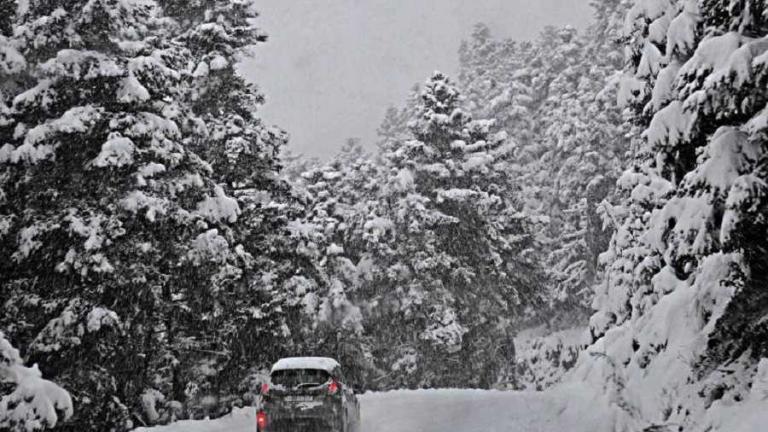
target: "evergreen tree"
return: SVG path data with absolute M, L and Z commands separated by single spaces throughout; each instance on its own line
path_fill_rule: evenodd
M 644 131 L 633 144 L 633 162 L 618 182 L 625 193 L 624 203 L 613 212 L 619 224 L 604 259 L 609 264 L 605 284 L 597 295 L 598 312 L 592 318 L 592 334 L 598 339 L 590 351 L 604 354 L 584 364 L 593 370 L 585 376 L 599 379 L 613 390 L 615 401 L 628 410 L 628 425 L 674 424 L 687 429 L 704 430 L 713 426 L 706 423 L 703 411 L 714 408 L 713 402 L 720 399 L 736 403 L 747 393 L 758 359 L 765 356 L 766 329 L 761 319 L 765 312 L 766 240 L 765 147 L 766 101 L 765 37 L 767 32 L 763 2 L 638 1 L 627 14 L 628 65 L 622 91 L 626 105 L 633 109 L 636 126 Z M 634 397 L 640 391 L 652 404 L 642 403 Z
M 168 0 L 160 3 L 175 20 L 176 41 L 190 50 L 192 70 L 186 78 L 189 90 L 185 96 L 194 118 L 188 127 L 196 132 L 189 140 L 190 147 L 211 165 L 213 178 L 226 194 L 235 197 L 241 211 L 237 224 L 225 235 L 239 245 L 235 255 L 220 258 L 207 270 L 198 265 L 195 271 L 211 272 L 215 275 L 210 281 L 213 295 L 203 297 L 180 313 L 186 321 L 185 328 L 192 333 L 183 336 L 184 344 L 195 338 L 203 343 L 198 347 L 204 355 L 185 357 L 190 371 L 205 370 L 205 375 L 189 376 L 186 386 L 194 385 L 197 401 L 217 396 L 223 404 L 247 387 L 246 376 L 267 368 L 276 354 L 292 351 L 291 337 L 304 325 L 296 303 L 287 293 L 287 289 L 311 276 L 311 264 L 294 251 L 288 228 L 289 223 L 300 215 L 300 206 L 290 187 L 279 175 L 282 167 L 279 155 L 288 139 L 283 131 L 266 125 L 257 117 L 256 110 L 264 100 L 263 95 L 237 72 L 235 65 L 243 57 L 251 54 L 254 45 L 267 39 L 252 23 L 257 16 L 251 3 L 210 0 L 186 2 Z M 200 326 L 200 316 L 206 318 Z
M 213 175 L 212 165 L 195 152 L 194 142 L 204 134 L 199 117 L 188 103 L 191 51 L 171 38 L 177 30 L 155 2 L 105 1 L 31 1 L 15 25 L 13 42 L 29 67 L 11 77 L 21 84 L 8 107 L 0 134 L 1 215 L 3 224 L 0 300 L 5 308 L 0 324 L 21 349 L 22 354 L 72 393 L 76 409 L 74 419 L 64 427 L 74 430 L 124 430 L 137 423 L 154 423 L 180 415 L 178 401 L 184 390 L 179 369 L 184 356 L 220 346 L 191 331 L 183 313 L 188 310 L 203 311 L 199 322 L 214 323 L 222 310 L 219 300 L 228 280 L 238 278 L 237 266 L 230 264 L 246 258 L 231 229 L 243 210 Z
M 534 44 L 509 40 L 497 40 L 493 38 L 490 30 L 485 24 L 477 24 L 469 40 L 463 42 L 459 51 L 460 69 L 459 81 L 464 91 L 466 107 L 473 115 L 496 120 L 499 128 L 512 132 L 520 150 L 530 147 L 534 125 L 535 97 L 532 82 L 536 72 L 532 66 L 534 48 Z M 523 158 L 524 154 L 517 154 L 516 159 L 522 163 L 532 162 Z
M 494 40 L 486 26 L 478 25 L 470 40 L 462 45 L 460 52 L 462 85 L 468 88 L 468 105 L 474 114 L 497 120 L 502 128 L 511 132 L 516 143 L 511 173 L 521 188 L 521 199 L 528 217 L 534 224 L 534 232 L 543 249 L 550 289 L 550 306 L 539 315 L 554 329 L 585 323 L 592 298 L 591 287 L 597 276 L 597 257 L 607 246 L 608 234 L 603 215 L 603 201 L 612 199 L 612 184 L 618 176 L 628 147 L 620 109 L 615 103 L 617 88 L 611 78 L 620 65 L 620 47 L 605 40 L 617 30 L 620 1 L 593 2 L 596 17 L 595 23 L 583 37 L 572 28 L 546 28 L 533 43 Z
M 322 268 L 323 280 L 316 291 L 306 296 L 308 313 L 316 318 L 313 324 L 314 341 L 307 341 L 307 348 L 336 357 L 347 366 L 347 377 L 358 386 L 364 386 L 371 367 L 371 357 L 364 332 L 363 311 L 369 301 L 364 292 L 364 273 L 359 263 L 365 262 L 368 252 L 364 240 L 364 229 L 366 218 L 371 208 L 380 178 L 373 162 L 356 140 L 349 140 L 337 156 L 327 163 L 309 170 L 301 176 L 301 185 L 309 198 L 304 237 L 315 252 L 318 265 Z
M 547 150 L 541 155 L 540 168 L 555 167 L 551 177 L 540 184 L 545 200 L 549 222 L 547 235 L 552 240 L 548 261 L 554 293 L 554 308 L 560 310 L 565 323 L 585 323 L 592 299 L 592 288 L 598 279 L 598 255 L 607 248 L 610 235 L 604 215 L 606 205 L 613 200 L 613 187 L 623 168 L 628 147 L 627 132 L 621 109 L 616 103 L 618 89 L 613 78 L 620 66 L 620 46 L 609 39 L 619 24 L 609 16 L 622 7 L 614 2 L 597 2 L 592 4 L 595 9 L 595 20 L 586 37 L 579 38 L 577 51 L 570 55 L 576 62 L 567 68 L 553 81 L 549 91 L 552 96 L 544 105 L 541 122 L 544 126 L 541 139 Z
M 379 139 L 377 143 L 378 151 L 376 155 L 377 158 L 384 154 L 389 152 L 402 141 L 407 139 L 409 135 L 409 129 L 408 124 L 415 114 L 419 100 L 420 90 L 420 86 L 417 84 L 412 87 L 408 98 L 404 106 L 399 108 L 392 106 L 387 109 L 383 120 L 377 131 Z M 386 164 L 387 160 L 383 159 L 378 161 L 382 164 Z
M 511 362 L 513 347 L 511 341 L 513 329 L 508 322 L 520 319 L 525 308 L 537 304 L 541 296 L 537 270 L 528 252 L 533 243 L 524 220 L 517 212 L 516 193 L 508 176 L 511 146 L 504 132 L 492 133 L 493 121 L 473 121 L 460 107 L 460 93 L 444 75 L 437 73 L 428 81 L 415 116 L 411 123 L 412 137 L 384 156 L 399 170 L 384 193 L 388 217 L 393 227 L 392 246 L 396 258 L 386 272 L 390 291 L 381 294 L 376 320 L 385 323 L 395 319 L 404 323 L 403 330 L 377 329 L 388 332 L 389 346 L 405 347 L 383 358 L 397 370 L 405 372 L 401 378 L 410 386 L 490 386 L 510 377 L 505 369 Z M 460 374 L 451 366 L 453 361 L 466 366 Z

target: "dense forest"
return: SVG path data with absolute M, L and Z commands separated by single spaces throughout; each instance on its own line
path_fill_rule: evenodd
M 245 0 L 0 0 L 0 430 L 125 431 L 138 426 L 219 415 L 252 402 L 272 362 L 285 355 L 327 355 L 340 359 L 356 389 L 439 388 L 542 389 L 568 379 L 602 387 L 628 432 L 661 423 L 694 430 L 725 401 L 746 402 L 768 355 L 768 152 L 768 3 L 762 0 L 592 0 L 593 20 L 587 29 L 547 27 L 532 41 L 502 40 L 480 23 L 459 47 L 457 76 L 434 72 L 399 106 L 389 108 L 373 143 L 350 139 L 339 153 L 322 162 L 290 153 L 286 132 L 259 119 L 264 96 L 238 72 L 237 64 L 268 40 L 258 27 L 258 7 Z

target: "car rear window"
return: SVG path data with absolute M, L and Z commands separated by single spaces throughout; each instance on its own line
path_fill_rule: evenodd
M 280 370 L 272 372 L 271 377 L 272 384 L 282 386 L 289 388 L 293 388 L 303 386 L 321 385 L 329 380 L 330 375 L 326 370 L 312 369 L 289 369 L 285 370 Z

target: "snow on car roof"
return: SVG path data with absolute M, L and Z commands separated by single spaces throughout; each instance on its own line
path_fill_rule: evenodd
M 272 366 L 271 372 L 279 370 L 302 369 L 317 369 L 324 370 L 331 373 L 335 368 L 340 367 L 339 363 L 334 359 L 326 357 L 292 357 L 290 358 L 285 358 L 281 359 Z

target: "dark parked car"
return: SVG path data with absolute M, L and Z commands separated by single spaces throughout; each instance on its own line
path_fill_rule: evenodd
M 261 402 L 257 417 L 257 431 L 262 432 L 358 432 L 360 423 L 359 403 L 351 387 L 347 385 L 338 362 L 334 359 L 321 357 L 296 357 L 280 359 L 271 369 L 270 383 L 261 385 Z

